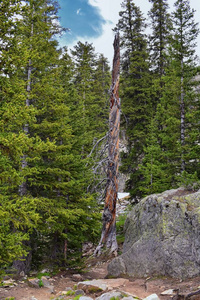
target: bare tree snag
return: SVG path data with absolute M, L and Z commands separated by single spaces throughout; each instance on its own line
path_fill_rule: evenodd
M 114 42 L 114 57 L 113 61 L 112 82 L 110 101 L 109 126 L 108 165 L 106 190 L 104 207 L 103 218 L 103 225 L 100 242 L 95 251 L 94 255 L 99 256 L 104 245 L 105 245 L 108 250 L 109 248 L 111 253 L 116 253 L 118 247 L 116 237 L 116 207 L 118 187 L 118 176 L 119 154 L 119 140 L 120 118 L 120 110 L 119 87 L 120 58 L 119 34 L 116 34 Z

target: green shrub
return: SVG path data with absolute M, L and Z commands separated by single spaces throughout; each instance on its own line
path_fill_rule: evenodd
M 44 283 L 43 283 L 42 279 L 39 279 L 39 280 L 38 284 L 40 288 L 43 287 L 44 287 Z
M 75 291 L 71 290 L 67 291 L 68 292 L 64 295 L 68 296 L 71 296 L 75 294 Z
M 79 298 L 83 295 L 78 295 L 74 297 L 73 300 L 79 300 Z

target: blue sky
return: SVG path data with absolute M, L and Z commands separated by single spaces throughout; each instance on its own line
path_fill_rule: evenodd
M 61 18 L 61 25 L 64 27 L 69 28 L 69 32 L 66 33 L 66 39 L 70 45 L 74 41 L 76 41 L 78 37 L 93 38 L 97 38 L 103 34 L 103 25 L 106 24 L 106 20 L 104 18 L 101 14 L 101 12 L 99 8 L 92 5 L 86 0 L 58 0 L 61 7 L 59 14 Z

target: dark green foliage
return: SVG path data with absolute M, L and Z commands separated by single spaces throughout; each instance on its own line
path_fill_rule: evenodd
M 122 162 L 123 164 L 121 170 L 131 175 L 130 179 L 127 183 L 127 187 L 133 196 L 137 194 L 138 188 L 141 178 L 141 173 L 138 167 L 141 162 L 143 157 L 145 141 L 147 132 L 147 127 L 149 123 L 151 114 L 152 106 L 150 96 L 150 75 L 148 59 L 147 42 L 144 32 L 145 26 L 144 19 L 140 10 L 132 1 L 124 1 L 122 4 L 123 11 L 120 12 L 120 18 L 115 30 L 120 31 L 121 41 L 121 47 L 125 50 L 122 56 L 121 88 L 122 110 L 123 130 L 125 130 L 128 142 L 128 147 L 127 152 L 122 154 Z
M 156 75 L 157 75 L 161 78 L 164 74 L 165 72 L 165 68 L 167 64 L 167 57 L 166 52 L 170 34 L 170 17 L 168 12 L 168 4 L 167 0 L 149 0 L 150 3 L 152 3 L 152 7 L 150 11 L 149 12 L 149 16 L 151 20 L 152 33 L 149 37 L 150 41 L 151 60 L 151 64 Z
M 87 167 L 93 171 L 92 176 L 88 181 L 88 191 L 98 193 L 100 188 L 100 193 L 102 193 L 103 188 L 100 183 L 103 175 L 105 178 L 105 172 L 102 172 L 103 169 L 102 164 L 98 164 L 99 161 L 103 161 L 104 157 L 104 152 L 103 150 L 105 142 L 107 141 L 106 136 L 108 129 L 108 119 L 109 109 L 108 105 L 109 101 L 109 92 L 111 75 L 107 60 L 102 54 L 97 59 L 92 44 L 86 43 L 84 44 L 78 41 L 78 43 L 71 52 L 75 63 L 75 69 L 74 82 L 77 95 L 77 99 L 80 115 L 75 116 L 79 121 L 80 127 L 79 136 L 82 135 L 82 137 L 79 141 L 81 149 L 81 158 L 87 161 Z M 102 139 L 102 142 L 97 142 Z
M 103 178 L 102 170 L 106 157 L 103 150 L 108 129 L 109 95 L 111 76 L 107 60 L 103 55 L 96 56 L 93 44 L 78 42 L 69 55 L 67 48 L 59 49 L 54 36 L 64 30 L 56 23 L 58 7 L 56 1 L 46 0 L 1 0 L 0 5 L 0 52 L 1 56 L 0 71 L 0 267 L 5 268 L 17 260 L 23 259 L 22 264 L 29 264 L 26 255 L 32 256 L 32 262 L 35 268 L 47 261 L 58 265 L 73 266 L 80 262 L 83 243 L 89 240 L 95 242 L 100 230 L 100 216 L 96 198 L 99 183 Z M 120 94 L 122 101 L 122 129 L 127 139 L 127 150 L 122 155 L 122 171 L 131 175 L 126 185 L 132 196 L 138 197 L 172 188 L 182 184 L 194 190 L 199 185 L 200 169 L 199 161 L 200 149 L 199 123 L 200 115 L 198 81 L 193 79 L 200 73 L 196 65 L 195 44 L 199 31 L 194 20 L 194 13 L 187 0 L 177 0 L 170 20 L 167 1 L 161 0 L 150 0 L 152 8 L 149 14 L 151 22 L 152 33 L 148 40 L 144 32 L 147 25 L 140 10 L 132 0 L 123 0 L 119 21 L 114 31 L 120 31 L 122 53 Z M 123 241 L 122 220 L 117 225 L 120 240 Z
M 196 169 L 197 158 L 196 145 L 199 140 L 199 123 L 198 119 L 199 103 L 199 98 L 194 87 L 200 83 L 195 80 L 195 75 L 197 74 L 196 63 L 197 58 L 195 53 L 196 39 L 199 33 L 198 24 L 194 20 L 194 10 L 190 8 L 189 1 L 181 0 L 177 0 L 174 5 L 176 10 L 173 13 L 173 24 L 172 47 L 171 55 L 173 58 L 174 67 L 177 78 L 179 78 L 180 85 L 179 92 L 179 99 L 181 122 L 180 131 L 181 153 L 182 163 L 181 172 L 185 171 L 194 173 L 196 170 L 199 175 L 199 168 Z
M 57 13 L 57 5 L 53 1 L 39 0 L 41 1 L 29 0 L 18 6 L 16 1 L 11 1 L 13 6 L 5 1 L 1 2 L 2 20 L 5 14 L 12 16 L 17 12 L 21 17 L 14 23 L 2 22 L 1 38 L 4 42 L 1 49 L 2 59 L 0 78 L 1 87 L 0 92 L 0 165 L 1 173 L 0 177 L 1 229 L 0 235 L 1 247 L 0 265 L 3 267 L 22 257 L 26 265 L 26 253 L 33 257 L 33 262 L 35 266 L 46 261 L 60 264 L 75 263 L 77 257 L 81 257 L 82 244 L 86 241 L 90 240 L 94 241 L 99 231 L 99 215 L 95 197 L 87 192 L 88 183 L 91 179 L 92 173 L 86 165 L 86 156 L 90 148 L 86 148 L 92 140 L 96 138 L 94 134 L 96 125 L 89 117 L 89 102 L 87 106 L 87 112 L 84 116 L 84 106 L 87 102 L 84 97 L 84 93 L 88 95 L 88 99 L 101 99 L 99 106 L 105 101 L 98 95 L 107 91 L 108 76 L 103 92 L 92 89 L 84 91 L 83 84 L 79 86 L 71 79 L 79 76 L 79 71 L 75 69 L 72 61 L 65 48 L 60 58 L 61 51 L 57 49 L 57 43 L 53 35 L 62 31 L 55 21 Z M 91 67 L 93 79 L 97 71 Z M 100 111 L 99 119 L 105 121 L 105 113 L 102 117 Z M 94 118 L 96 108 L 92 109 Z M 106 69 L 105 77 L 110 72 Z M 5 35 L 12 30 L 13 34 Z M 19 260 L 15 265 L 21 265 Z
M 122 154 L 122 164 L 121 171 L 130 174 L 126 185 L 132 196 L 138 197 L 176 187 L 182 182 L 182 174 L 183 170 L 192 175 L 196 171 L 199 177 L 199 165 L 198 161 L 199 151 L 199 95 L 196 91 L 199 83 L 195 78 L 197 71 L 195 64 L 197 60 L 195 53 L 196 38 L 199 31 L 194 20 L 194 11 L 190 9 L 189 2 L 181 0 L 175 3 L 175 12 L 170 16 L 168 12 L 168 3 L 164 0 L 150 0 L 152 7 L 149 13 L 152 31 L 147 42 L 144 33 L 145 24 L 140 11 L 131 0 L 125 0 L 122 4 L 119 21 L 115 29 L 120 31 L 121 37 L 121 46 L 124 50 L 121 66 L 121 87 L 122 109 L 124 116 L 124 130 L 126 134 L 128 143 L 126 152 Z

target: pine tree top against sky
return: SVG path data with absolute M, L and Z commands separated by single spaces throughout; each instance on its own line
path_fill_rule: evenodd
M 59 12 L 61 25 L 70 29 L 59 41 L 63 47 L 65 45 L 71 47 L 76 44 L 79 40 L 84 43 L 86 41 L 93 44 L 97 52 L 102 53 L 112 62 L 113 52 L 112 41 L 114 38 L 114 34 L 113 29 L 117 23 L 119 18 L 119 11 L 121 11 L 121 6 L 122 0 L 59 0 L 59 3 L 61 8 Z M 135 6 L 139 6 L 145 17 L 147 17 L 147 13 L 151 8 L 152 3 L 148 0 L 134 0 Z M 196 0 L 190 0 L 190 6 L 196 10 L 195 17 L 196 22 L 200 22 L 200 2 Z M 174 10 L 174 6 L 175 0 L 168 0 L 169 8 L 169 12 Z M 198 46 L 197 56 L 200 56 L 200 35 L 197 42 Z

